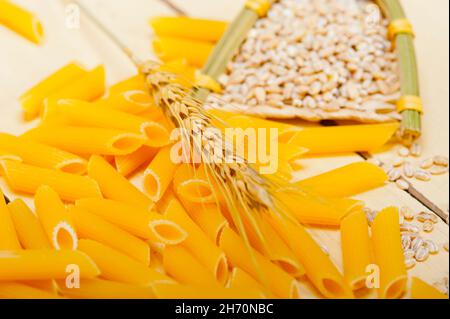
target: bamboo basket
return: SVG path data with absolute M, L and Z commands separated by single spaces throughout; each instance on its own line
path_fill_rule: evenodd
M 401 98 L 397 101 L 397 105 L 402 107 L 400 114 L 401 124 L 398 136 L 405 144 L 410 144 L 421 135 L 421 104 L 416 59 L 413 41 L 414 35 L 411 29 L 404 29 L 406 23 L 406 27 L 412 26 L 407 22 L 403 8 L 398 0 L 374 0 L 383 13 L 389 20 L 391 25 L 400 22 L 400 29 L 394 30 L 391 40 L 396 50 L 399 65 Z M 262 17 L 253 9 L 246 5 L 239 13 L 235 19 L 229 26 L 221 39 L 217 44 L 202 70 L 203 74 L 218 82 L 221 76 L 226 70 L 227 63 L 231 61 L 241 45 L 245 40 L 247 35 L 258 19 Z M 197 89 L 196 96 L 205 101 L 211 93 L 211 89 L 202 87 Z M 265 112 L 253 115 L 265 117 L 272 117 L 270 113 L 263 114 Z M 270 5 L 274 4 L 278 0 L 270 0 Z M 334 118 L 321 118 L 323 120 L 332 119 Z M 351 117 L 345 118 L 341 119 L 356 119 Z M 306 119 L 301 114 L 298 117 Z M 255 1 L 260 3 L 265 1 Z M 398 106 L 396 110 L 401 110 Z

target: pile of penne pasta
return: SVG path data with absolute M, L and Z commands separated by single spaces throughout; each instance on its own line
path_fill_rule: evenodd
M 216 199 L 214 187 L 202 169 L 186 164 L 174 164 L 170 158 L 172 125 L 155 104 L 141 76 L 135 76 L 113 85 L 105 95 L 104 71 L 101 66 L 88 72 L 74 62 L 58 70 L 24 94 L 21 101 L 26 119 L 40 117 L 40 125 L 20 136 L 0 133 L 0 173 L 14 193 L 33 195 L 35 213 L 19 198 L 7 204 L 0 197 L 0 296 L 8 298 L 263 298 L 300 298 L 299 282 L 308 279 L 322 296 L 330 298 L 353 298 L 353 292 L 366 286 L 367 265 L 374 263 L 380 266 L 382 276 L 379 291 L 380 298 L 398 298 L 405 292 L 407 277 L 400 240 L 398 209 L 388 208 L 377 215 L 370 231 L 361 203 L 348 197 L 385 184 L 386 174 L 378 167 L 365 162 L 355 163 L 293 184 L 309 192 L 294 201 L 287 194 L 281 195 L 300 223 L 341 228 L 344 269 L 343 275 L 305 228 L 271 215 L 255 217 L 269 246 L 266 250 L 249 234 L 252 252 L 247 249 L 246 241 L 239 235 L 224 205 Z M 397 124 L 363 125 L 301 129 L 290 125 L 221 112 L 210 112 L 235 127 L 279 128 L 281 168 L 296 169 L 296 160 L 306 152 L 316 154 L 376 149 L 385 143 L 397 128 Z M 415 295 L 435 289 L 425 285 L 415 284 Z M 171 64 L 181 73 L 186 71 L 179 60 Z M 128 179 L 138 171 L 143 177 L 138 181 Z

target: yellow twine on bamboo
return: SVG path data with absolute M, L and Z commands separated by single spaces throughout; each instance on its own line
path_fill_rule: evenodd
M 415 37 L 415 33 L 414 33 L 412 25 L 408 19 L 404 18 L 400 19 L 398 19 L 391 21 L 388 27 L 388 37 L 391 41 L 395 40 L 396 36 L 399 34 L 409 34 Z
M 423 103 L 421 98 L 417 96 L 411 95 L 405 95 L 400 98 L 397 102 L 397 111 L 400 113 L 406 110 L 414 110 L 423 113 Z
M 195 75 L 195 85 L 198 87 L 207 89 L 215 93 L 221 93 L 222 91 L 222 86 L 215 80 L 210 76 L 197 71 Z
M 263 17 L 266 16 L 266 15 L 269 10 L 271 6 L 271 2 L 268 0 L 247 0 L 245 4 L 245 7 L 254 11 L 258 14 L 259 17 Z

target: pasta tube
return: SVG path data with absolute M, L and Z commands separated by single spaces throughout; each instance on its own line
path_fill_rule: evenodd
M 137 90 L 146 92 L 149 90 L 148 89 L 145 82 L 145 78 L 142 74 L 138 74 L 123 80 L 113 85 L 109 88 L 109 92 L 110 96 L 124 92 L 129 91 Z
M 200 263 L 204 265 L 208 271 L 220 284 L 224 285 L 228 278 L 228 270 L 227 261 L 224 252 L 215 245 L 189 217 L 184 209 L 178 201 L 174 197 L 169 203 L 165 211 L 164 216 L 166 218 L 181 226 L 187 233 L 187 237 L 180 245 L 187 248 L 194 257 L 198 259 Z
M 38 219 L 32 212 L 28 206 L 20 199 L 16 199 L 8 204 L 9 209 L 11 213 L 12 220 L 13 220 L 17 235 L 22 247 L 25 249 L 51 249 L 52 246 L 43 228 Z
M 92 197 L 101 197 L 101 193 L 98 185 L 95 181 L 88 177 L 71 174 L 49 169 L 35 167 L 12 161 L 5 160 L 0 162 L 0 169 L 8 184 L 14 191 L 30 194 L 35 194 L 40 185 L 47 185 L 53 188 L 63 200 L 74 201 L 81 198 Z
M 5 160 L 10 160 L 14 161 L 23 162 L 23 161 L 19 156 L 13 155 L 7 152 L 0 150 L 0 161 Z
M 40 44 L 44 36 L 44 29 L 41 22 L 35 15 L 28 11 L 12 3 L 8 0 L 0 0 L 0 24 L 2 24 L 24 37 L 34 43 Z
M 268 219 L 278 233 L 292 250 L 304 267 L 307 276 L 316 288 L 327 298 L 353 298 L 351 290 L 344 281 L 344 279 L 330 259 L 305 229 L 300 225 L 283 219 L 280 216 L 270 215 Z
M 4 251 L 0 252 L 0 281 L 44 280 L 51 279 L 65 279 L 70 274 L 70 270 L 69 266 L 77 265 L 80 278 L 93 278 L 98 276 L 100 272 L 96 264 L 85 254 L 79 251 L 67 250 L 60 250 L 60 251 L 44 249 L 45 250 L 32 250 Z
M 262 292 L 266 290 L 262 285 L 246 272 L 238 267 L 234 267 L 232 271 L 230 278 L 229 285 L 230 288 L 243 289 L 250 289 Z
M 41 126 L 27 132 L 23 136 L 24 138 L 45 144 L 77 154 L 123 155 L 129 154 L 135 151 L 145 143 L 145 139 L 141 135 L 124 131 L 112 129 L 85 127 L 67 126 Z
M 158 150 L 157 148 L 151 148 L 146 146 L 142 146 L 142 147 L 132 153 L 125 155 L 121 155 L 115 156 L 114 161 L 117 171 L 123 176 L 127 177 L 133 173 L 139 168 L 145 164 L 151 161 L 155 156 Z
M 151 109 L 156 111 L 156 107 L 152 98 L 146 91 L 138 90 L 132 90 L 128 91 L 124 91 L 116 94 L 113 94 L 104 99 L 100 99 L 92 103 L 94 106 L 109 109 L 125 112 L 131 114 L 138 114 Z M 158 114 L 162 115 L 162 111 Z
M 121 175 L 107 162 L 101 156 L 94 155 L 89 159 L 88 170 L 88 176 L 95 180 L 98 184 L 105 198 L 115 200 L 149 209 L 153 207 L 153 203 L 147 196 L 134 186 L 131 182 Z
M 355 212 L 350 214 L 343 219 L 341 225 L 341 240 L 344 269 L 344 277 L 346 281 L 353 290 L 356 290 L 364 287 L 366 283 L 367 272 L 366 271 L 368 265 L 372 264 L 370 239 L 369 236 L 369 228 L 367 218 L 365 214 L 361 209 Z
M 101 217 L 107 221 L 125 230 L 138 237 L 149 240 L 154 243 L 161 243 L 171 245 L 175 245 L 180 243 L 186 239 L 187 233 L 183 228 L 159 214 L 154 212 L 124 203 L 110 200 L 100 199 L 95 199 L 88 198 L 76 201 L 76 206 L 80 208 L 88 211 Z
M 167 146 L 161 149 L 160 149 L 145 171 L 144 176 L 144 189 L 151 199 L 155 202 L 161 199 L 172 181 L 175 171 L 178 165 L 174 163 L 171 157 L 171 146 Z
M 352 196 L 384 185 L 387 180 L 387 175 L 382 168 L 367 162 L 357 162 L 326 172 L 322 174 L 305 179 L 295 183 L 300 189 L 305 189 L 322 196 L 333 197 L 341 197 Z
M 204 167 L 201 166 L 197 168 L 189 164 L 180 164 L 176 170 L 173 177 L 173 185 L 176 195 L 187 201 L 195 203 L 216 203 L 217 201 L 211 184 L 205 176 Z
M 86 102 L 74 100 L 61 100 L 48 104 L 44 116 L 44 120 L 57 121 L 59 125 L 94 127 L 108 129 L 114 129 L 132 133 L 139 134 L 147 138 L 146 144 L 150 146 L 157 147 L 166 146 L 169 142 L 169 133 L 166 127 L 159 123 L 134 115 L 112 109 L 100 108 L 96 108 Z
M 400 298 L 406 289 L 407 273 L 404 261 L 403 251 L 401 241 L 399 222 L 399 214 L 397 209 L 393 207 L 388 207 L 379 212 L 372 223 L 372 241 L 375 260 L 375 264 L 380 268 L 380 287 L 378 290 L 379 297 L 383 299 L 393 299 Z
M 149 286 L 156 283 L 174 283 L 174 281 L 165 275 L 160 273 L 125 255 L 109 247 L 95 241 L 86 239 L 82 239 L 79 243 L 79 250 L 91 257 L 101 270 L 101 277 L 105 279 L 125 283 L 137 285 Z
M 372 124 L 355 125 L 312 128 L 307 128 L 297 132 L 292 137 L 287 143 L 309 149 L 309 155 L 315 155 L 322 154 L 373 151 L 378 149 L 386 143 L 392 137 L 399 127 L 399 123 Z
M 104 94 L 105 90 L 105 68 L 101 65 L 87 72 L 83 75 L 73 80 L 71 84 L 58 89 L 50 94 L 47 99 L 59 100 L 60 99 L 75 99 L 87 101 L 92 101 L 100 97 Z
M 441 292 L 437 289 L 435 287 L 431 286 L 417 277 L 413 277 L 412 279 L 411 288 L 411 299 L 448 299 L 449 297 L 445 294 Z
M 250 254 L 249 249 L 244 242 L 234 231 L 227 227 L 223 231 L 220 240 L 220 246 L 225 252 L 230 262 L 233 266 L 238 267 L 249 273 L 252 277 L 260 278 L 259 281 L 271 291 L 275 296 L 283 298 L 293 298 L 297 299 L 299 296 L 298 284 L 295 279 L 273 264 L 258 252 L 252 249 Z
M 200 287 L 171 284 L 154 284 L 152 288 L 157 298 L 162 299 L 261 299 L 266 297 L 260 292 L 255 290 L 245 289 L 239 289 L 216 287 Z
M 67 85 L 71 82 L 87 73 L 84 69 L 75 62 L 67 64 L 23 94 L 20 96 L 20 101 L 24 114 L 25 120 L 32 120 L 38 116 L 45 99 L 48 96 L 53 92 L 58 90 Z
M 73 222 L 64 205 L 55 191 L 48 186 L 43 185 L 38 188 L 35 197 L 35 202 L 36 212 L 47 236 L 47 237 L 54 248 L 58 250 L 63 249 L 71 249 L 75 250 L 77 247 L 78 240 Z
M 164 249 L 163 258 L 163 263 L 166 273 L 172 277 L 178 282 L 185 285 L 202 286 L 218 286 L 218 284 L 213 276 L 188 250 L 181 246 L 175 245 L 177 246 L 168 246 Z
M 45 168 L 57 169 L 64 172 L 82 175 L 86 172 L 87 163 L 83 158 L 47 145 L 41 144 L 8 134 L 4 133 L 0 133 L 0 153 L 3 152 L 18 156 L 24 163 Z
M 17 236 L 12 217 L 9 209 L 5 202 L 3 194 L 0 189 L 0 250 L 16 250 L 21 249 L 21 245 Z
M 216 42 L 221 38 L 227 27 L 228 23 L 222 21 L 190 18 L 186 17 L 158 17 L 151 19 L 150 24 L 157 36 L 163 36 L 176 37 L 194 40 Z
M 153 48 L 157 56 L 164 62 L 182 58 L 186 58 L 191 65 L 198 67 L 202 67 L 207 60 L 214 46 L 214 45 L 208 42 L 189 40 L 181 38 L 171 37 L 159 37 L 153 40 Z
M 141 240 L 98 216 L 82 209 L 72 206 L 68 210 L 76 228 L 79 237 L 85 239 L 91 239 L 108 246 L 138 261 L 147 266 L 150 264 L 150 247 L 146 242 Z
M 22 283 L 12 282 L 0 282 L 0 299 L 61 299 L 55 294 L 53 294 Z
M 59 291 L 63 296 L 75 299 L 151 299 L 155 298 L 151 288 L 111 281 L 95 278 L 97 279 L 82 279 L 80 282 L 80 287 L 76 289 L 69 289 L 62 283 L 59 284 Z

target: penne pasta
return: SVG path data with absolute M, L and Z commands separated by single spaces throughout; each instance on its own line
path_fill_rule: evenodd
M 380 287 L 378 291 L 379 298 L 384 299 L 396 299 L 401 297 L 406 290 L 407 274 L 402 248 L 399 221 L 399 214 L 397 209 L 393 207 L 388 207 L 379 212 L 372 223 L 372 240 L 375 262 L 379 268 L 380 274 Z
M 204 166 L 197 167 L 185 163 L 180 165 L 179 165 L 175 171 L 173 178 L 173 188 L 178 197 L 189 202 L 196 203 L 216 203 L 217 201 L 213 188 L 207 177 L 205 175 Z
M 97 182 L 104 197 L 113 200 L 119 201 L 147 209 L 151 209 L 153 206 L 153 201 L 138 189 L 127 179 L 121 175 L 105 160 L 101 157 L 96 155 L 92 155 L 89 161 L 88 168 L 88 176 Z
M 141 74 L 137 74 L 112 85 L 109 89 L 109 95 L 111 96 L 115 94 L 119 94 L 123 92 L 136 90 L 141 91 L 147 92 L 148 90 L 147 86 L 145 82 L 145 77 Z
M 307 277 L 320 292 L 325 297 L 334 299 L 339 298 L 353 298 L 351 290 L 344 281 L 344 279 L 330 259 L 303 226 L 284 219 L 280 216 L 272 215 L 268 216 L 268 220 L 285 242 L 292 250 L 304 267 Z
M 79 243 L 79 250 L 91 257 L 101 270 L 101 277 L 105 279 L 125 283 L 137 285 L 148 286 L 157 283 L 174 283 L 174 281 L 165 275 L 158 272 L 129 257 L 128 256 L 98 242 L 86 239 L 82 239 Z
M 26 284 L 14 282 L 0 282 L 0 299 L 61 299 L 57 295 L 48 292 L 44 290 L 41 290 Z
M 52 249 L 52 245 L 45 232 L 40 222 L 27 205 L 20 199 L 16 199 L 8 204 L 11 215 L 21 246 L 25 249 Z
M 78 238 L 95 240 L 116 250 L 130 257 L 147 266 L 150 264 L 150 246 L 144 241 L 132 235 L 113 224 L 100 217 L 85 210 L 72 206 L 68 210 L 76 228 Z
M 97 279 L 82 279 L 80 282 L 80 287 L 76 289 L 69 289 L 61 281 L 58 286 L 60 294 L 66 297 L 76 299 L 151 299 L 155 298 L 154 294 L 151 288 L 111 281 L 95 278 Z
M 175 246 L 169 246 L 165 247 L 163 255 L 163 263 L 165 272 L 179 283 L 181 284 L 197 286 L 219 286 L 216 280 L 210 272 L 185 248 L 176 244 Z
M 121 155 L 115 156 L 114 161 L 115 166 L 117 170 L 121 175 L 126 177 L 132 174 L 138 169 L 144 165 L 149 163 L 155 156 L 159 150 L 156 148 L 151 148 L 147 146 L 143 146 L 132 153 L 125 155 Z
M 220 238 L 220 247 L 225 251 L 226 255 L 230 262 L 234 267 L 238 267 L 249 273 L 252 277 L 259 278 L 260 283 L 276 296 L 282 298 L 299 298 L 299 291 L 298 284 L 295 279 L 269 261 L 269 260 L 256 251 L 246 246 L 245 242 L 234 231 L 227 227 L 223 231 Z
M 175 164 L 171 157 L 171 146 L 167 146 L 161 149 L 160 149 L 147 168 L 144 173 L 144 190 L 154 202 L 156 202 L 161 199 L 172 181 L 174 174 L 178 164 Z
M 263 294 L 270 294 L 265 292 L 266 290 L 263 286 L 246 272 L 241 269 L 237 267 L 234 267 L 231 273 L 229 284 L 229 288 L 240 289 L 245 289 L 259 291 Z
M 203 41 L 216 42 L 220 40 L 228 25 L 228 23 L 222 21 L 203 19 L 183 17 L 158 17 L 150 19 L 150 24 L 157 36 L 162 36 L 177 37 L 187 39 Z
M 45 98 L 55 91 L 60 89 L 76 79 L 81 77 L 87 73 L 84 69 L 75 62 L 72 62 L 64 66 L 23 94 L 20 96 L 20 101 L 24 114 L 24 118 L 27 120 L 32 120 L 38 116 L 42 107 Z
M 189 217 L 180 203 L 174 198 L 172 198 L 164 212 L 164 217 L 181 226 L 187 233 L 187 237 L 180 245 L 184 247 L 204 266 L 217 282 L 224 286 L 228 278 L 228 270 L 227 261 L 224 252 L 215 245 Z
M 367 162 L 357 162 L 326 172 L 322 174 L 305 179 L 295 183 L 299 188 L 307 190 L 323 196 L 332 197 L 342 197 L 351 196 L 368 191 L 375 188 L 383 186 L 388 179 L 387 175 L 382 168 Z
M 399 127 L 399 123 L 393 123 L 354 125 L 311 128 L 307 128 L 296 132 L 286 143 L 307 148 L 309 150 L 308 155 L 312 155 L 336 153 L 363 152 L 367 152 L 377 150 L 387 142 L 392 137 Z
M 412 277 L 411 284 L 411 299 L 449 299 L 448 295 L 444 294 L 434 287 L 428 284 L 420 279 L 416 277 Z
M 124 91 L 119 93 L 113 94 L 104 99 L 100 99 L 92 103 L 94 107 L 98 107 L 106 109 L 111 109 L 127 113 L 136 115 L 146 111 L 151 110 L 156 113 L 160 109 L 155 106 L 154 101 L 147 91 L 139 90 L 130 90 L 128 91 Z M 159 116 L 163 115 L 162 111 L 160 111 Z
M 47 104 L 44 114 L 43 120 L 51 123 L 52 121 L 58 123 L 58 125 L 93 127 L 107 129 L 113 129 L 141 135 L 147 139 L 146 144 L 153 147 L 161 147 L 169 144 L 169 132 L 165 126 L 157 122 L 151 121 L 145 118 L 108 108 L 97 108 L 86 102 L 75 100 L 61 100 Z
M 101 193 L 98 185 L 95 181 L 88 177 L 71 174 L 49 169 L 41 168 L 20 163 L 13 161 L 5 160 L 0 162 L 0 171 L 13 191 L 31 194 L 35 194 L 40 185 L 47 185 L 54 189 L 63 200 L 70 201 L 74 201 L 81 198 L 92 197 L 101 197 Z
M 149 240 L 154 243 L 161 243 L 169 245 L 175 245 L 181 243 L 186 239 L 187 235 L 186 231 L 177 224 L 171 221 L 159 214 L 140 207 L 133 206 L 125 203 L 103 199 L 87 198 L 76 201 L 76 207 L 86 210 L 101 217 L 107 221 L 121 228 L 138 237 Z
M 8 0 L 0 0 L 0 24 L 2 24 L 34 43 L 39 44 L 41 43 L 44 36 L 44 29 L 42 24 L 40 20 L 32 13 L 14 4 Z
M 78 156 L 47 145 L 41 144 L 8 134 L 4 133 L 0 133 L 0 153 L 4 152 L 6 154 L 14 155 L 20 158 L 23 163 L 40 167 L 54 169 L 69 173 L 83 175 L 86 171 L 87 165 L 86 160 Z
M 66 249 L 70 249 L 74 250 L 77 249 L 78 238 L 76 234 L 74 224 L 63 203 L 58 196 L 58 195 L 50 186 L 43 185 L 38 188 L 35 197 L 35 201 L 36 213 L 51 244 L 57 250 Z
M 256 290 L 246 289 L 238 289 L 218 287 L 200 287 L 171 284 L 156 284 L 152 286 L 153 291 L 157 298 L 162 299 L 261 299 L 265 298 L 264 294 Z
M 120 130 L 88 127 L 64 126 L 55 126 L 49 125 L 38 127 L 27 132 L 23 136 L 24 138 L 55 147 L 76 154 L 90 154 L 113 155 L 124 155 L 132 153 L 142 146 L 145 142 L 145 138 L 139 134 L 132 133 Z
M 71 82 L 70 85 L 65 86 L 56 90 L 47 96 L 47 100 L 72 99 L 82 100 L 87 101 L 92 101 L 102 96 L 105 92 L 105 71 L 104 66 L 100 65 L 95 68 L 87 72 L 80 77 L 78 77 Z M 43 110 L 41 109 L 41 115 Z
M 344 277 L 346 281 L 353 290 L 357 290 L 366 286 L 366 279 L 368 274 L 366 270 L 369 265 L 372 264 L 370 239 L 369 236 L 369 227 L 366 215 L 361 209 L 350 214 L 344 218 L 341 223 L 341 241 L 344 270 Z
M 156 54 L 162 61 L 166 62 L 182 58 L 186 58 L 190 64 L 197 67 L 201 67 L 204 65 L 213 49 L 214 45 L 208 42 L 192 40 L 174 37 L 168 37 L 158 37 L 153 40 L 153 48 Z
M 98 276 L 100 272 L 96 264 L 83 252 L 70 250 L 62 250 L 58 251 L 54 250 L 45 249 L 43 250 L 0 251 L 0 281 L 44 280 L 53 279 L 65 279 L 71 273 L 70 266 L 76 265 L 80 278 L 93 278 Z
M 4 160 L 8 160 L 20 162 L 24 162 L 23 161 L 19 156 L 13 155 L 8 152 L 3 152 L 5 151 L 0 150 L 0 161 Z
M 11 213 L 8 207 L 5 202 L 3 194 L 0 189 L 0 250 L 15 250 L 22 249 L 15 229 L 14 224 Z

